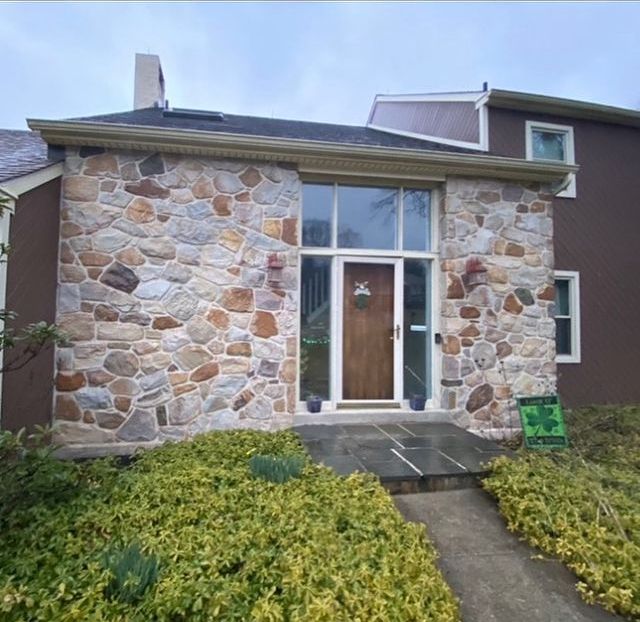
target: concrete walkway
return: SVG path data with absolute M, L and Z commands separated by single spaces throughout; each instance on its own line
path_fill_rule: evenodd
M 466 622 L 618 622 L 623 619 L 605 612 L 602 608 L 585 604 L 575 589 L 576 577 L 558 561 L 531 559 L 539 553 L 508 532 L 492 498 L 482 490 L 477 488 L 450 491 L 403 495 L 392 497 L 406 520 L 426 523 L 430 536 L 440 554 L 439 564 L 447 581 L 461 601 L 462 620 Z

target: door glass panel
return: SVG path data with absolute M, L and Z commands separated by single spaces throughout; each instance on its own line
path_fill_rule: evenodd
M 532 144 L 533 158 L 537 159 L 565 161 L 565 147 L 566 133 L 562 132 L 545 131 L 533 129 L 532 132 Z
M 333 185 L 303 184 L 303 204 L 302 245 L 309 247 L 330 247 L 332 240 L 333 189 Z
M 404 318 L 403 322 L 404 352 L 403 366 L 404 388 L 404 399 L 408 399 L 414 394 L 425 395 L 428 399 L 431 395 L 430 376 L 430 346 L 431 342 L 430 309 L 430 264 L 429 260 L 411 259 L 404 259 Z
M 391 188 L 380 188 L 341 186 L 338 189 L 338 247 L 345 248 L 396 249 L 396 244 L 398 190 Z
M 430 250 L 430 192 L 423 190 L 416 190 L 406 189 L 403 195 L 403 248 L 406 250 L 423 251 Z
M 312 395 L 316 395 L 326 400 L 330 400 L 330 356 L 331 322 L 331 257 L 303 257 L 301 269 L 301 296 L 300 300 L 301 316 L 300 339 L 300 376 L 301 398 L 305 400 Z

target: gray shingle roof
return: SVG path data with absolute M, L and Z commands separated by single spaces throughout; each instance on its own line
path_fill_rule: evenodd
M 278 138 L 298 139 L 359 145 L 364 146 L 376 146 L 446 152 L 474 153 L 473 150 L 454 147 L 430 141 L 401 136 L 365 127 L 259 117 L 224 114 L 223 120 L 216 120 L 193 116 L 164 116 L 162 108 L 148 108 L 137 110 L 79 118 L 72 120 L 81 121 L 155 127 L 180 130 L 193 130 Z
M 0 129 L 0 182 L 28 174 L 49 166 L 63 158 L 49 159 L 47 152 L 47 145 L 37 132 L 18 130 L 8 130 Z

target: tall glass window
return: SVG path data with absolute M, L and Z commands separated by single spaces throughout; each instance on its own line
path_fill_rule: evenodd
M 404 348 L 403 364 L 404 388 L 404 398 L 409 400 L 412 395 L 425 395 L 428 399 L 431 395 L 430 345 L 431 341 L 430 311 L 430 261 L 421 259 L 404 259 L 404 317 L 403 326 Z
M 426 251 L 430 249 L 430 191 L 420 190 L 405 189 L 403 193 L 403 250 Z
M 314 247 L 330 247 L 332 243 L 332 231 L 333 199 L 334 185 L 304 184 L 303 189 L 303 203 L 302 207 L 303 215 L 302 238 L 303 246 Z
M 301 399 L 305 400 L 311 396 L 318 396 L 326 400 L 330 399 L 330 358 L 331 328 L 331 257 L 307 257 L 302 258 L 301 273 L 301 290 L 300 305 L 301 315 L 300 338 L 300 377 Z

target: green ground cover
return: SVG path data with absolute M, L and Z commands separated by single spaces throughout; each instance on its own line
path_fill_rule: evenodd
M 500 458 L 492 462 L 492 474 L 483 484 L 495 497 L 510 529 L 521 534 L 531 544 L 563 560 L 579 578 L 578 589 L 586 601 L 600 603 L 610 610 L 634 619 L 640 619 L 640 407 L 610 408 L 579 409 L 566 415 L 571 447 L 567 450 L 554 452 L 521 452 L 517 460 Z
M 277 464 L 276 481 L 269 481 L 269 465 L 250 463 L 254 455 L 305 455 L 294 433 L 270 434 L 246 431 L 205 434 L 192 442 L 171 444 L 145 453 L 128 468 L 118 468 L 106 459 L 58 470 L 49 466 L 25 503 L 13 494 L 10 508 L 0 500 L 0 618 L 4 621 L 196 621 L 200 620 L 313 621 L 458 621 L 457 602 L 435 566 L 435 554 L 422 526 L 405 523 L 380 485 L 370 476 L 336 477 L 329 469 L 311 464 L 307 456 L 300 476 L 294 460 L 282 478 L 283 465 Z M 41 484 L 57 479 L 63 484 L 55 495 L 47 495 Z

